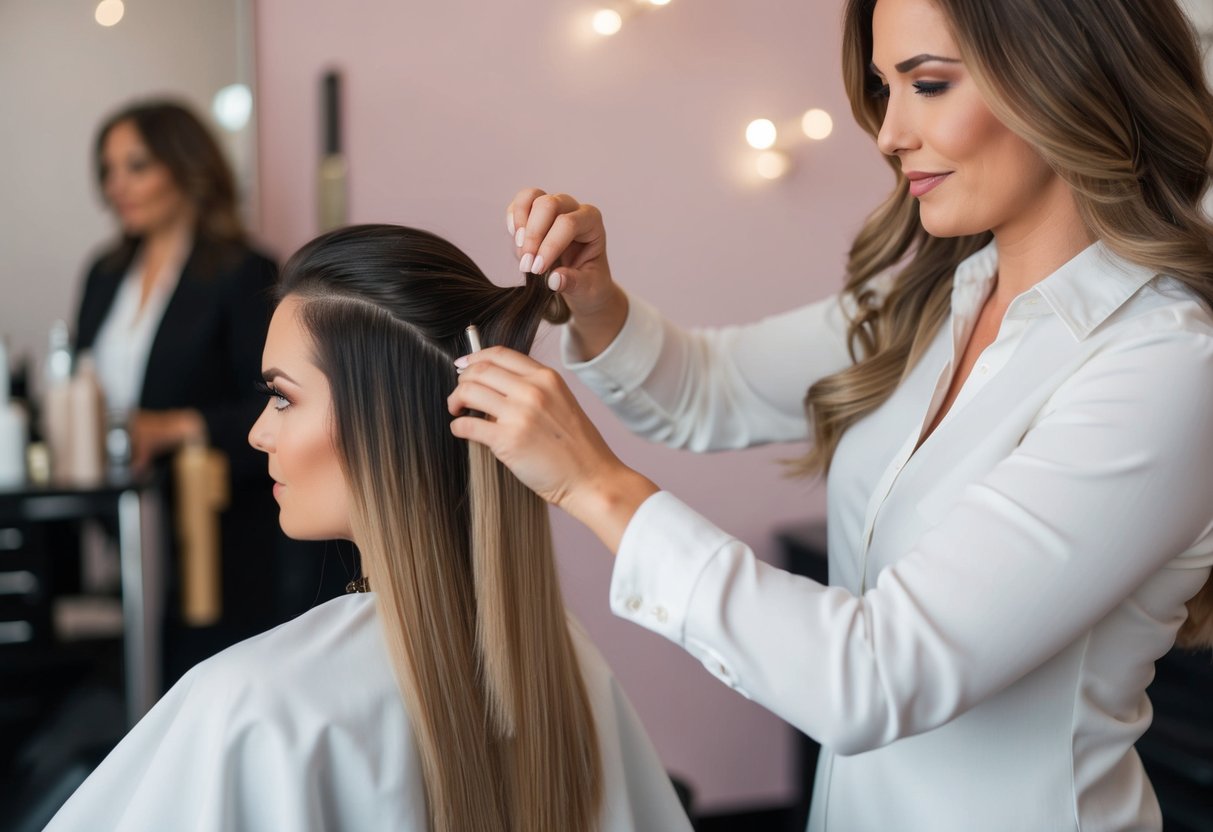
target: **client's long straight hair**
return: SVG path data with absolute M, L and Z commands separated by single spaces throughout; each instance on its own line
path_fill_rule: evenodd
M 431 828 L 437 832 L 567 832 L 594 828 L 602 795 L 599 749 L 592 713 L 571 641 L 554 562 L 547 507 L 482 446 L 453 437 L 445 401 L 457 382 L 453 360 L 468 351 L 464 328 L 475 323 L 485 343 L 528 352 L 542 318 L 567 318 L 567 310 L 537 277 L 513 289 L 495 286 L 457 247 L 429 233 L 397 226 L 369 225 L 341 229 L 314 240 L 294 255 L 284 268 L 278 295 L 302 299 L 300 322 L 313 341 L 314 358 L 332 386 L 334 439 L 352 495 L 353 525 L 421 755 Z

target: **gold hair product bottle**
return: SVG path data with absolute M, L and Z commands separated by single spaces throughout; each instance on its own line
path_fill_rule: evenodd
M 229 467 L 226 455 L 199 442 L 189 442 L 176 453 L 173 463 L 176 498 L 176 524 L 181 558 L 182 616 L 187 623 L 194 626 L 203 626 L 215 623 L 221 616 L 222 610 L 219 512 L 227 507 L 229 500 Z

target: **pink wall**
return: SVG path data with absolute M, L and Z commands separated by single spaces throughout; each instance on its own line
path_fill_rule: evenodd
M 502 283 L 517 281 L 503 210 L 516 189 L 531 185 L 570 192 L 603 208 L 611 241 L 611 260 L 617 279 L 687 325 L 742 322 L 822 296 L 838 286 L 849 239 L 890 182 L 871 142 L 850 123 L 838 69 L 838 1 L 795 3 L 680 0 L 633 19 L 614 39 L 584 36 L 590 5 L 575 0 L 533 0 L 527 3 L 443 2 L 257 0 L 262 238 L 282 256 L 314 235 L 319 77 L 326 67 L 339 67 L 346 77 L 346 140 L 351 173 L 351 222 L 388 221 L 419 225 L 450 237 Z M 778 803 L 792 791 L 792 729 L 719 684 L 673 644 L 611 617 L 606 606 L 610 556 L 585 531 L 557 516 L 556 527 L 568 600 L 606 654 L 635 703 L 668 768 L 690 779 L 707 808 Z M 603 408 L 587 400 L 587 408 L 621 456 L 772 559 L 778 557 L 771 536 L 780 524 L 822 515 L 822 494 L 816 485 L 785 480 L 775 461 L 802 451 L 794 446 L 703 458 L 652 447 L 623 433 Z M 795 148 L 796 170 L 782 182 L 760 183 L 747 173 L 743 127 L 756 116 L 790 121 L 814 105 L 835 116 L 836 131 L 826 142 Z M 553 333 L 539 354 L 552 357 Z

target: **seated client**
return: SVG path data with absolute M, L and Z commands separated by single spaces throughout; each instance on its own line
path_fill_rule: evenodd
M 543 316 L 559 318 L 563 304 L 535 277 L 520 287 L 496 287 L 458 248 L 428 233 L 393 225 L 349 227 L 320 237 L 299 251 L 284 268 L 262 362 L 268 404 L 250 432 L 250 443 L 267 455 L 284 532 L 298 539 L 351 539 L 360 549 L 369 591 L 339 597 L 267 633 L 246 640 L 192 669 L 142 720 L 71 798 L 47 829 L 66 830 L 403 830 L 466 831 L 690 830 L 672 786 L 623 692 L 584 633 L 567 618 L 557 580 L 546 505 L 482 448 L 451 436 L 446 401 L 456 382 L 453 360 L 469 351 L 464 328 L 475 323 L 485 342 L 528 351 Z

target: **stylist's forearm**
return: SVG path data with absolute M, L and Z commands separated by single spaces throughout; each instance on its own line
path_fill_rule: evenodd
M 625 530 L 641 504 L 660 489 L 650 480 L 632 469 L 621 465 L 572 493 L 563 508 L 573 517 L 588 527 L 613 554 L 617 553 Z
M 569 302 L 572 313 L 569 329 L 573 347 L 583 361 L 591 360 L 603 352 L 615 339 L 626 321 L 628 310 L 628 300 L 626 294 L 618 285 L 611 283 L 600 303 L 589 304 Z

